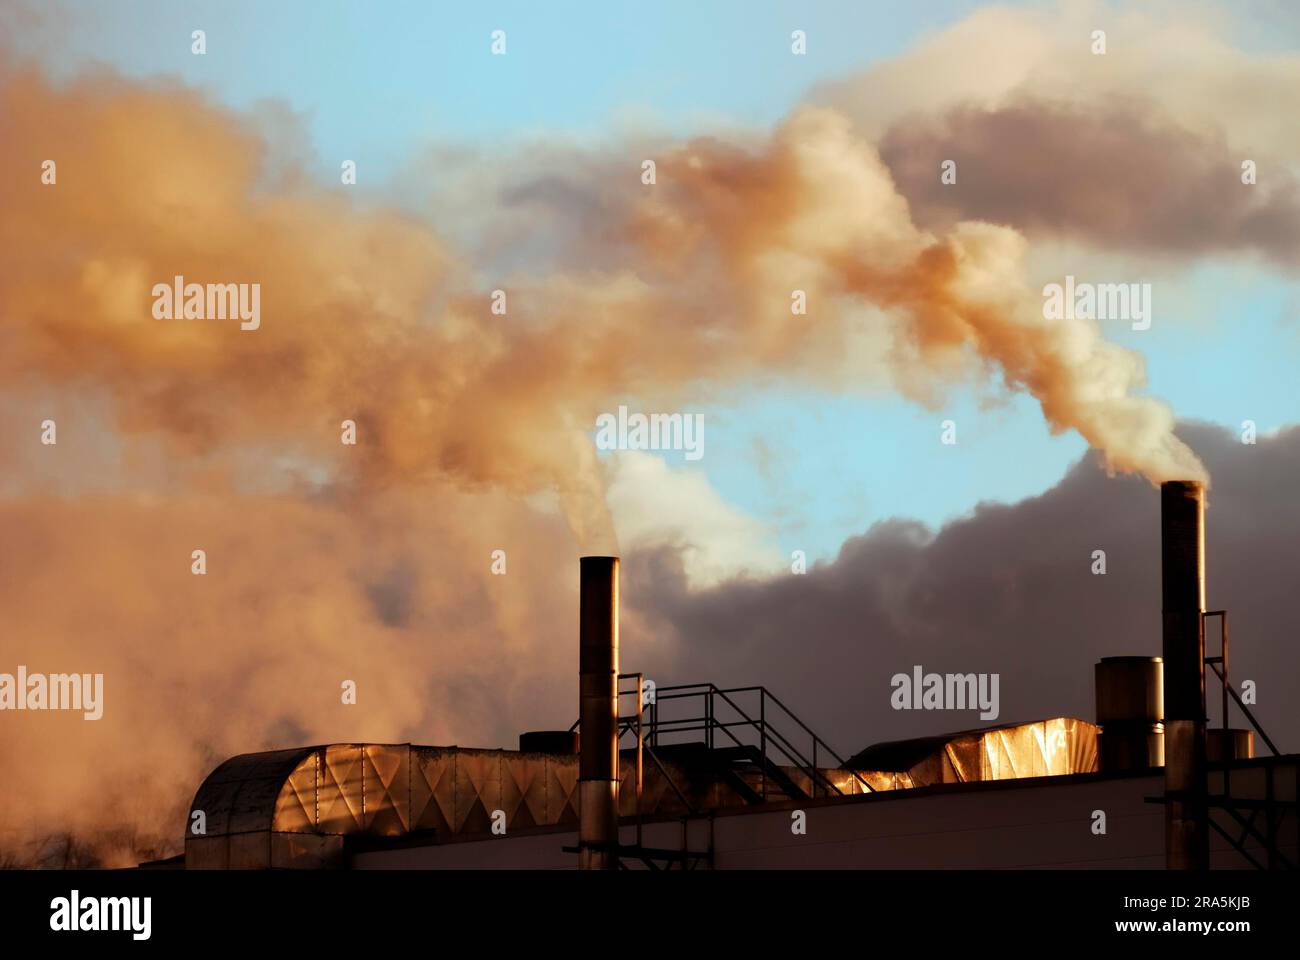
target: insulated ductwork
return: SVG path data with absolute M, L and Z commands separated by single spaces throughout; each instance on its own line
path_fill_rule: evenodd
M 618 865 L 618 705 L 617 692 L 618 676 L 619 558 L 591 556 L 580 559 L 580 734 L 579 757 L 579 867 L 583 869 L 616 869 Z
M 1206 869 L 1208 865 L 1204 643 L 1205 579 L 1204 572 L 1204 487 L 1196 481 L 1168 481 L 1161 485 L 1162 575 L 1166 824 L 1166 866 L 1171 869 Z

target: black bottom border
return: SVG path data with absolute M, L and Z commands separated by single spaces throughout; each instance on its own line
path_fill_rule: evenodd
M 607 873 L 486 871 L 252 872 L 112 871 L 1 871 L 0 916 L 7 944 L 37 940 L 80 944 L 298 946 L 314 951 L 344 945 L 390 950 L 404 938 L 434 946 L 460 929 L 475 942 L 505 950 L 531 938 L 541 941 L 609 935 L 608 945 L 676 935 L 767 945 L 775 931 L 821 945 L 943 944 L 1068 943 L 1133 939 L 1183 941 L 1192 937 L 1229 946 L 1259 935 L 1289 943 L 1300 886 L 1296 874 L 1124 872 L 889 871 Z M 70 901 L 74 889 L 83 907 L 87 898 L 150 897 L 150 937 L 136 941 L 130 931 L 56 931 L 50 928 L 60 897 Z

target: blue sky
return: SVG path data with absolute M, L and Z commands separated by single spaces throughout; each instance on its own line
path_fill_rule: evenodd
M 485 142 L 543 132 L 603 133 L 623 115 L 649 114 L 671 129 L 689 128 L 715 113 L 746 124 L 768 124 L 780 117 L 818 81 L 842 75 L 907 46 L 913 39 L 977 6 L 973 3 L 932 0 L 923 4 L 871 4 L 811 4 L 749 0 L 704 3 L 596 4 L 575 0 L 463 3 L 431 1 L 366 4 L 334 0 L 300 2 L 125 0 L 109 5 L 70 0 L 76 15 L 58 24 L 56 63 L 64 70 L 98 59 L 139 77 L 171 72 L 241 108 L 267 97 L 283 98 L 309 116 L 314 140 L 323 153 L 352 155 L 362 147 L 389 162 L 423 140 L 444 138 Z M 795 28 L 809 35 L 809 55 L 791 64 L 788 39 Z M 490 33 L 498 28 L 507 32 L 508 56 L 490 57 Z M 190 55 L 190 32 L 205 29 L 209 52 L 202 58 Z
M 601 140 L 633 126 L 687 135 L 721 124 L 764 128 L 776 121 L 818 85 L 907 50 L 921 36 L 963 16 L 977 5 L 965 2 L 890 3 L 662 2 L 644 5 L 561 2 L 498 3 L 198 2 L 124 0 L 113 4 L 67 3 L 76 16 L 50 20 L 43 60 L 64 76 L 99 61 L 141 78 L 170 73 L 232 107 L 248 110 L 267 98 L 283 101 L 302 117 L 322 178 L 336 179 L 338 157 L 355 158 L 371 182 L 381 182 L 430 144 L 508 144 L 544 134 Z M 1050 436 L 1032 399 L 1017 397 L 988 410 L 970 390 L 956 390 L 941 410 L 926 410 L 887 395 L 832 396 L 812 390 L 767 385 L 731 395 L 726 406 L 708 409 L 707 455 L 700 468 L 725 500 L 768 525 L 782 550 L 806 549 L 812 557 L 832 557 L 845 538 L 888 516 L 910 516 L 934 524 L 968 511 L 982 500 L 1015 500 L 1050 487 L 1086 449 L 1077 435 Z M 1236 426 L 1251 417 L 1263 432 L 1300 419 L 1295 379 L 1300 353 L 1296 286 L 1262 269 L 1235 263 L 1203 263 L 1163 281 L 1180 287 L 1172 298 L 1156 285 L 1156 323 L 1151 331 L 1108 330 L 1108 335 L 1146 356 L 1150 391 L 1170 402 L 1180 415 Z M 508 56 L 491 57 L 488 43 L 495 28 L 507 31 Z M 959 422 L 958 446 L 939 444 L 940 420 Z M 790 31 L 808 33 L 809 56 L 789 56 Z M 207 56 L 190 54 L 190 31 L 207 31 Z

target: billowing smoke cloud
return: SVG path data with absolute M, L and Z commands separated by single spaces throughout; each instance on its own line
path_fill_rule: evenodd
M 21 148 L 5 152 L 0 199 L 7 211 L 0 238 L 7 252 L 0 293 L 8 309 L 1 371 L 7 384 L 50 383 L 105 389 L 123 431 L 163 437 L 178 460 L 228 459 L 234 450 L 274 451 L 277 465 L 322 466 L 367 486 L 420 479 L 451 478 L 466 489 L 485 485 L 518 493 L 557 492 L 583 542 L 609 545 L 613 538 L 600 501 L 596 460 L 586 437 L 594 393 L 562 389 L 567 371 L 546 361 L 548 352 L 566 365 L 582 363 L 581 350 L 561 352 L 541 330 L 511 338 L 488 322 L 487 300 L 455 282 L 455 262 L 430 229 L 395 213 L 356 210 L 341 195 L 306 189 L 269 194 L 258 189 L 263 146 L 246 125 L 187 91 L 140 86 L 102 75 L 57 91 L 33 73 L 8 77 L 1 95 L 0 136 Z M 262 324 L 257 331 L 240 331 L 236 322 L 152 320 L 151 289 L 178 276 L 197 283 L 260 283 Z M 342 460 L 339 440 L 343 419 L 356 420 L 365 455 Z M 51 187 L 30 174 L 54 157 L 58 182 Z
M 610 392 L 681 396 L 680 384 L 693 384 L 692 398 L 745 378 L 781 375 L 843 390 L 895 388 L 923 404 L 938 406 L 948 386 L 994 373 L 1010 388 L 1036 396 L 1052 430 L 1075 429 L 1105 454 L 1110 468 L 1158 479 L 1203 475 L 1197 460 L 1172 434 L 1173 416 L 1164 405 L 1139 393 L 1145 375 L 1140 357 L 1106 342 L 1090 320 L 1045 320 L 1041 293 L 1025 282 L 1025 240 L 1015 231 L 980 222 L 949 222 L 939 234 L 917 226 L 875 149 L 836 111 L 804 107 L 767 137 L 733 143 L 705 137 L 681 145 L 643 144 L 616 155 L 564 155 L 539 161 L 529 152 L 524 174 L 504 172 L 482 193 L 502 203 L 472 239 L 539 282 L 553 314 L 585 318 L 584 339 L 611 325 L 590 376 L 618 375 L 607 384 Z M 557 224 L 545 255 L 512 238 L 537 220 Z M 645 152 L 656 159 L 656 184 L 640 187 L 633 174 Z M 792 296 L 806 296 L 807 315 L 792 314 Z
M 51 829 L 96 838 L 100 855 L 121 866 L 143 851 L 172 852 L 183 833 L 185 807 L 203 776 L 228 755 L 297 744 L 354 740 L 510 744 L 525 725 L 569 725 L 576 695 L 576 655 L 572 642 L 577 570 L 555 560 L 577 552 L 564 524 L 512 498 L 413 488 L 358 497 L 338 491 L 311 496 L 188 493 L 157 497 L 127 495 L 50 498 L 35 495 L 0 501 L 0 605 L 7 625 L 0 646 L 0 671 L 103 673 L 103 718 L 92 722 L 70 713 L 5 712 L 0 718 L 0 748 L 15 761 L 4 779 L 0 855 L 38 856 L 34 841 Z M 507 575 L 488 576 L 491 552 L 507 549 Z M 191 575 L 190 553 L 197 547 L 206 550 L 207 574 Z M 356 706 L 341 702 L 344 680 L 356 682 Z M 139 830 L 122 837 L 115 831 L 125 823 Z
M 939 239 L 917 229 L 874 150 L 833 113 L 808 109 L 793 116 L 757 153 L 706 140 L 674 150 L 661 163 L 662 185 L 613 214 L 605 232 L 624 240 L 637 257 L 621 269 L 592 276 L 558 273 L 515 293 L 516 313 L 507 321 L 488 312 L 486 295 L 457 284 L 455 260 L 429 229 L 394 214 L 356 211 L 337 195 L 304 189 L 269 196 L 256 190 L 260 144 L 238 121 L 185 92 L 143 88 L 103 77 L 57 92 L 30 74 L 6 82 L 4 135 L 22 148 L 7 155 L 5 244 L 13 250 L 0 291 L 12 313 L 3 370 L 8 375 L 84 381 L 109 389 L 127 430 L 165 434 L 179 453 L 202 455 L 229 445 L 275 444 L 283 457 L 337 462 L 336 424 L 351 415 L 368 435 L 367 455 L 350 466 L 370 480 L 439 477 L 522 492 L 556 490 L 585 542 L 612 539 L 601 513 L 599 470 L 584 432 L 620 392 L 667 400 L 693 384 L 781 372 L 852 382 L 884 361 L 903 385 L 920 394 L 974 362 L 1000 370 L 1009 387 L 1031 391 L 1054 429 L 1078 429 L 1118 470 L 1144 472 L 1154 480 L 1200 473 L 1193 456 L 1173 438 L 1167 408 L 1132 394 L 1143 377 L 1139 358 L 1104 342 L 1090 321 L 1044 321 L 1039 298 L 1020 280 L 1023 241 L 1009 230 L 962 222 Z M 158 325 L 144 312 L 152 286 L 178 275 L 200 282 L 259 282 L 265 323 L 253 334 L 209 321 Z M 57 187 L 20 174 L 49 156 L 61 160 Z M 806 291 L 817 323 L 791 317 L 793 290 Z
M 575 412 L 541 356 L 481 321 L 487 305 L 454 282 L 453 260 L 429 228 L 399 214 L 358 210 L 338 195 L 305 190 L 266 191 L 259 173 L 263 147 L 242 122 L 185 91 L 97 76 L 58 90 L 35 74 L 7 74 L 0 88 L 1 299 L 0 540 L 0 671 L 104 673 L 104 719 L 6 711 L 0 723 L 0 753 L 21 759 L 5 778 L 0 817 L 0 861 L 43 859 L 42 834 L 57 831 L 95 838 L 94 857 L 114 864 L 174 848 L 184 829 L 181 814 L 200 778 L 221 759 L 237 752 L 333 740 L 509 743 L 524 725 L 569 725 L 573 695 L 567 688 L 577 572 L 559 560 L 610 540 L 594 453 Z M 263 292 L 261 329 L 244 333 L 236 321 L 152 319 L 150 287 L 179 273 L 194 282 L 259 282 Z M 358 423 L 357 446 L 340 444 L 343 419 Z M 207 551 L 207 574 L 189 573 L 194 549 Z M 42 160 L 56 159 L 57 183 L 41 184 Z M 357 706 L 341 703 L 342 681 L 357 682 Z M 506 576 L 489 575 L 495 550 L 505 550 Z M 57 423 L 57 445 L 40 444 L 46 418 Z
M 794 364 L 805 373 L 824 376 L 830 370 L 852 379 L 855 360 L 865 354 L 886 363 L 895 382 L 917 397 L 974 366 L 999 372 L 1009 388 L 1033 394 L 1053 430 L 1075 429 L 1104 454 L 1109 469 L 1145 474 L 1152 481 L 1205 474 L 1193 453 L 1172 434 L 1173 414 L 1160 402 L 1134 394 L 1144 379 L 1140 357 L 1104 341 L 1091 320 L 1045 320 L 1042 297 L 1023 280 L 1024 239 L 1014 231 L 984 223 L 962 221 L 941 237 L 917 229 L 874 148 L 852 134 L 848 121 L 834 112 L 804 108 L 781 127 L 765 151 L 755 154 L 704 141 L 677 150 L 664 161 L 666 187 L 639 210 L 634 227 L 663 270 L 663 284 L 695 291 L 715 314 L 736 311 L 744 344 L 760 364 Z M 790 322 L 790 297 L 793 290 L 804 290 L 814 307 L 810 323 Z

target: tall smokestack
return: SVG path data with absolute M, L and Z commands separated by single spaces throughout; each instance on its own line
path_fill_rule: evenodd
M 584 869 L 617 869 L 619 861 L 616 851 L 618 840 L 618 629 L 619 607 L 618 587 L 619 561 L 618 557 L 592 556 L 580 558 L 580 761 L 579 790 L 579 868 Z
M 1204 647 L 1205 578 L 1204 573 L 1204 487 L 1196 481 L 1169 481 L 1161 485 L 1162 576 L 1166 821 L 1166 865 L 1168 869 L 1198 870 L 1208 869 L 1208 845 Z

